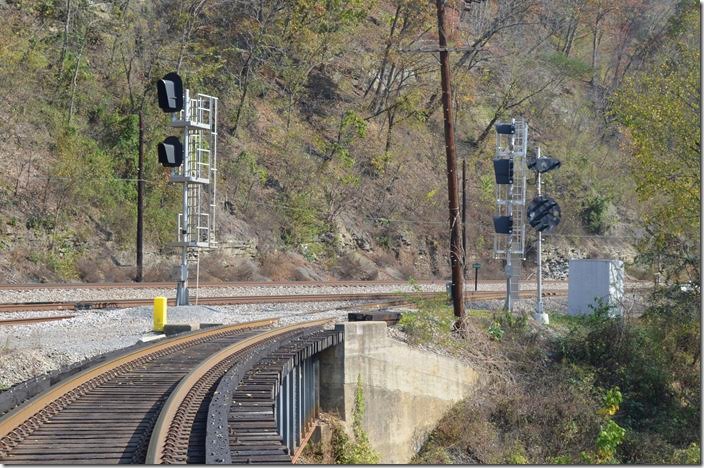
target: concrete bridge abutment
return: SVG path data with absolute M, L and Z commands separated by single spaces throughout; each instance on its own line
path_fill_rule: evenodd
M 363 423 L 373 447 L 380 453 L 380 463 L 407 463 L 420 448 L 432 429 L 452 405 L 471 394 L 477 384 L 478 374 L 472 369 L 457 360 L 418 350 L 387 336 L 386 322 L 348 322 L 336 325 L 336 329 L 344 332 L 344 342 L 321 353 L 320 358 L 320 406 L 323 411 L 337 413 L 350 430 L 358 376 L 361 381 L 366 407 Z

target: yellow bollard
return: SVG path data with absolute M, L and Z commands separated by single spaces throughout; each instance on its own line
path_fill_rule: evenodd
M 158 332 L 162 332 L 166 323 L 167 319 L 167 297 L 154 297 L 153 325 L 154 331 Z

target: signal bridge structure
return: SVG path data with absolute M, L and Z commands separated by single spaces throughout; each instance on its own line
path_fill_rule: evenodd
M 197 253 L 198 249 L 207 249 L 215 247 L 215 213 L 217 194 L 217 118 L 218 98 L 203 94 L 190 95 L 190 90 L 183 88 L 181 78 L 175 73 L 168 73 L 157 85 L 159 105 L 165 112 L 171 112 L 171 127 L 182 129 L 182 143 L 176 136 L 168 137 L 158 148 L 159 160 L 164 166 L 172 168 L 170 181 L 182 184 L 182 210 L 177 219 L 177 241 L 174 245 L 181 248 L 181 261 L 177 286 L 176 305 L 185 305 L 189 304 L 187 283 L 188 277 L 188 253 Z
M 528 170 L 526 161 L 528 138 L 528 124 L 522 117 L 507 123 L 499 123 L 495 125 L 496 137 L 496 150 L 493 162 L 496 180 L 495 194 L 497 207 L 493 220 L 495 229 L 493 252 L 496 259 L 504 259 L 507 288 L 505 307 L 511 311 L 514 301 L 518 299 L 520 289 L 521 267 L 525 252 L 526 175 Z

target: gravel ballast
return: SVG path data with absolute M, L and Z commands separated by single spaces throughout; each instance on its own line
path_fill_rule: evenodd
M 414 285 L 406 284 L 384 285 L 346 286 L 265 286 L 243 287 L 212 287 L 195 289 L 194 284 L 189 284 L 189 291 L 192 303 L 195 299 L 197 293 L 199 297 L 260 296 L 322 294 L 346 294 L 411 292 L 415 291 L 432 292 L 442 292 L 446 290 L 444 284 L 422 284 Z M 104 301 L 128 299 L 141 299 L 162 296 L 169 298 L 175 298 L 175 286 L 171 288 L 154 288 L 144 289 L 140 288 L 92 289 L 44 289 L 4 290 L 0 291 L 0 303 L 48 302 L 71 301 Z M 500 291 L 505 289 L 505 283 L 500 282 L 478 284 L 478 291 Z M 561 283 L 549 283 L 545 285 L 546 290 L 567 289 L 567 282 Z M 473 282 L 468 280 L 466 286 L 468 292 L 473 291 Z M 525 283 L 524 289 L 534 288 L 532 284 Z
M 37 376 L 60 369 L 99 355 L 133 345 L 143 337 L 153 335 L 152 306 L 126 309 L 74 311 L 52 311 L 4 313 L 0 319 L 10 319 L 43 316 L 76 315 L 71 319 L 26 325 L 9 325 L 0 327 L 0 390 Z M 281 325 L 322 318 L 346 320 L 348 313 L 368 311 L 359 303 L 341 302 L 319 302 L 214 306 L 168 307 L 167 323 L 206 323 L 231 324 L 278 317 Z M 150 298 L 160 295 L 173 297 L 175 289 L 66 290 L 1 291 L 0 302 L 42 302 L 68 300 L 112 300 L 122 298 Z M 372 286 L 327 287 L 281 287 L 275 286 L 240 288 L 210 288 L 201 290 L 200 297 L 210 296 L 265 295 L 343 293 L 366 293 L 408 291 L 415 290 L 411 285 L 376 285 Z M 566 305 L 566 298 L 546 298 L 546 310 L 564 309 Z M 472 304 L 472 308 L 494 309 L 501 306 L 502 301 L 479 301 Z M 502 283 L 486 283 L 478 288 L 484 291 L 504 289 Z M 520 301 L 518 309 L 532 310 L 535 302 L 529 299 Z M 444 287 L 436 285 L 419 285 L 422 291 L 444 291 Z M 567 283 L 549 285 L 546 289 L 566 289 Z M 191 303 L 195 299 L 191 290 Z
M 47 373 L 101 354 L 133 345 L 143 336 L 152 334 L 152 307 L 138 307 L 136 308 L 98 311 L 70 312 L 77 317 L 64 320 L 28 325 L 4 326 L 0 328 L 0 388 L 6 388 L 41 374 Z M 280 317 L 280 325 L 286 325 L 303 321 L 325 318 L 344 320 L 353 308 L 335 309 L 352 305 L 345 302 L 328 302 L 322 303 L 272 304 L 251 304 L 232 306 L 203 306 L 169 307 L 167 313 L 167 323 L 215 323 L 228 324 Z M 66 315 L 66 311 L 41 312 L 47 315 Z M 16 315 L 27 316 L 33 313 L 2 314 L 3 316 Z

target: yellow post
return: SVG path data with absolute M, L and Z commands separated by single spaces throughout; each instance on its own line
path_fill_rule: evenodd
M 154 331 L 162 332 L 166 323 L 167 319 L 167 297 L 154 297 L 153 325 Z

